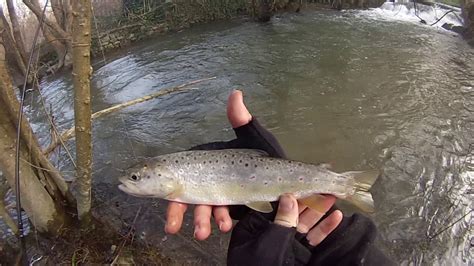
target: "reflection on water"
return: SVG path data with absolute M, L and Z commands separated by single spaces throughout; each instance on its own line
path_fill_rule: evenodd
M 94 210 L 106 214 L 108 203 L 119 207 L 115 217 L 131 222 L 139 205 L 143 211 L 137 221 L 137 233 L 148 243 L 158 246 L 165 255 L 177 256 L 184 261 L 220 263 L 224 262 L 228 237 L 215 233 L 206 243 L 192 240 L 192 211 L 187 215 L 182 235 L 166 237 L 163 231 L 165 203 L 159 200 L 139 199 L 123 195 L 116 187 L 119 170 L 130 166 L 142 158 L 186 149 L 194 145 L 234 137 L 225 117 L 226 99 L 231 89 L 239 88 L 244 91 L 248 107 L 279 139 L 291 158 L 311 162 L 331 162 L 337 171 L 376 168 L 385 172 L 373 188 L 377 211 L 373 216 L 380 231 L 380 246 L 401 264 L 417 263 L 466 264 L 474 258 L 470 242 L 472 235 L 473 170 L 474 52 L 459 39 L 446 32 L 405 22 L 380 20 L 369 12 L 333 12 L 322 11 L 276 17 L 270 24 L 258 24 L 250 22 L 214 24 L 155 39 L 130 49 L 95 71 L 93 82 L 93 109 L 97 110 L 175 85 L 206 77 L 217 76 L 216 80 L 196 85 L 199 89 L 154 100 L 133 106 L 94 122 L 94 166 L 95 196 L 100 203 Z M 70 127 L 73 119 L 71 81 L 68 76 L 44 82 L 44 93 L 62 130 Z M 31 112 L 31 119 L 39 132 L 45 133 L 49 130 L 39 112 Z M 40 108 L 34 103 L 29 110 Z

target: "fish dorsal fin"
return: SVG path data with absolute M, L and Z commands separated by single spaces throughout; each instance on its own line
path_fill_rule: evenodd
M 266 157 L 270 155 L 266 152 L 262 150 L 256 149 L 228 149 L 228 151 L 231 151 L 237 153 L 241 153 L 249 155 L 258 156 Z
M 246 204 L 246 206 L 254 210 L 264 213 L 269 213 L 273 211 L 273 208 L 269 201 L 267 202 L 263 201 L 265 202 L 253 202 Z
M 327 211 L 327 207 L 325 203 L 325 197 L 321 195 L 317 194 L 304 198 L 298 199 L 299 202 L 305 205 L 309 208 L 321 213 L 325 213 Z

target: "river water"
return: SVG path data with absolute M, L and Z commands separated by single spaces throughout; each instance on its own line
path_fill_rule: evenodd
M 93 107 L 95 111 L 176 85 L 203 78 L 216 76 L 215 80 L 194 85 L 195 89 L 133 106 L 94 121 L 94 212 L 131 223 L 135 219 L 136 235 L 147 243 L 157 246 L 163 254 L 184 262 L 220 264 L 224 262 L 228 237 L 215 232 L 208 241 L 198 242 L 192 239 L 192 211 L 188 214 L 182 234 L 175 236 L 166 236 L 163 231 L 165 202 L 159 200 L 139 199 L 122 194 L 116 187 L 120 172 L 143 158 L 183 150 L 202 143 L 233 138 L 233 132 L 226 120 L 225 112 L 226 98 L 231 90 L 238 88 L 244 91 L 246 104 L 254 115 L 276 136 L 291 158 L 308 162 L 331 162 L 337 171 L 377 168 L 384 172 L 372 189 L 376 205 L 376 213 L 371 216 L 379 227 L 379 246 L 400 264 L 468 264 L 473 262 L 473 214 L 474 146 L 474 51 L 457 36 L 438 27 L 430 27 L 398 15 L 397 10 L 376 9 L 368 11 L 306 11 L 300 14 L 277 15 L 271 23 L 260 24 L 249 21 L 236 21 L 197 26 L 182 32 L 159 37 L 106 57 L 107 63 L 96 67 L 92 83 Z M 70 128 L 73 117 L 72 87 L 70 75 L 43 81 L 43 92 L 61 130 Z M 45 136 L 49 129 L 36 102 L 27 108 L 36 131 Z M 73 177 L 64 154 L 59 160 L 69 178 Z

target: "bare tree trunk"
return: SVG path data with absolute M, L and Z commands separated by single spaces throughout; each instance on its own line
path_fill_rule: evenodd
M 272 7 L 272 1 L 270 0 L 256 0 L 257 8 L 256 7 L 257 13 L 257 17 L 258 21 L 262 22 L 266 22 L 270 20 L 273 14 L 271 13 L 273 12 Z
M 44 18 L 44 22 L 46 26 L 43 32 L 48 42 L 52 44 L 58 56 L 58 63 L 55 68 L 57 69 L 65 66 L 69 66 L 72 62 L 72 56 L 69 54 L 72 53 L 72 46 L 70 30 L 72 19 L 72 8 L 69 0 L 65 1 L 62 1 L 63 13 L 67 16 L 60 18 L 56 17 L 56 21 L 49 19 L 47 15 Z M 23 2 L 36 16 L 38 21 L 41 21 L 42 13 L 42 9 L 38 1 L 39 0 L 23 0 Z M 59 20 L 64 20 L 64 25 L 59 25 Z
M 17 47 L 22 57 L 24 65 L 28 64 L 27 63 L 28 58 L 23 40 L 21 33 L 21 29 L 20 26 L 13 2 L 12 0 L 6 0 L 6 2 L 8 10 L 14 37 Z
M 61 193 L 63 189 L 67 194 L 67 186 L 57 171 L 48 161 L 44 162 L 45 157 L 37 153 L 40 149 L 25 118 L 21 126 L 22 130 L 21 141 L 26 144 L 21 147 L 20 154 L 20 171 L 21 177 L 20 182 L 21 198 L 21 202 L 31 221 L 40 232 L 44 232 L 57 233 L 57 229 L 64 223 L 65 213 L 62 202 L 63 197 Z M 18 110 L 18 103 L 15 97 L 12 98 L 13 89 L 11 84 L 11 80 L 6 70 L 5 59 L 5 52 L 4 47 L 0 44 L 0 107 L 0 148 L 0 166 L 11 187 L 15 187 L 15 150 L 17 123 L 17 116 L 14 112 Z M 56 180 L 53 176 L 58 175 L 60 179 Z M 59 186 L 63 186 L 62 190 Z
M 51 5 L 53 12 L 54 15 L 58 24 L 64 29 L 65 21 L 65 16 L 63 6 L 63 1 L 61 0 L 51 0 Z
M 43 34 L 47 42 L 51 44 L 56 53 L 58 61 L 57 63 L 54 67 L 53 71 L 55 71 L 60 68 L 62 68 L 65 64 L 66 66 L 66 57 L 68 53 L 66 46 L 60 41 L 50 32 L 48 28 L 44 28 L 43 30 Z
M 24 59 L 23 59 L 21 54 L 12 35 L 11 31 L 10 26 L 3 12 L 3 8 L 2 10 L 0 6 L 0 17 L 1 15 L 0 24 L 0 31 L 2 31 L 2 38 L 8 48 L 13 55 L 15 59 L 15 62 L 22 75 L 25 76 L 26 74 L 26 68 Z
M 91 29 L 91 0 L 85 0 L 81 1 L 73 1 L 73 16 L 72 37 L 74 45 L 73 50 L 73 72 L 72 72 L 75 95 L 74 101 L 76 141 L 77 175 L 78 186 L 77 207 L 79 219 L 86 222 L 90 219 L 91 195 L 92 157 L 91 126 L 91 114 L 90 81 L 92 70 L 90 63 Z
M 68 33 L 62 29 L 58 23 L 48 18 L 48 16 L 44 16 L 44 23 L 50 28 L 52 33 L 59 39 L 67 40 L 70 37 Z M 23 0 L 23 3 L 34 13 L 38 20 L 39 21 L 41 20 L 42 14 L 42 9 L 38 1 L 39 0 Z

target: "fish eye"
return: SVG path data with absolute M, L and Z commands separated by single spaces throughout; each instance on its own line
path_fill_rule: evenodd
M 137 175 L 136 174 L 132 174 L 130 178 L 131 180 L 135 181 L 139 181 L 140 179 L 141 178 Z

